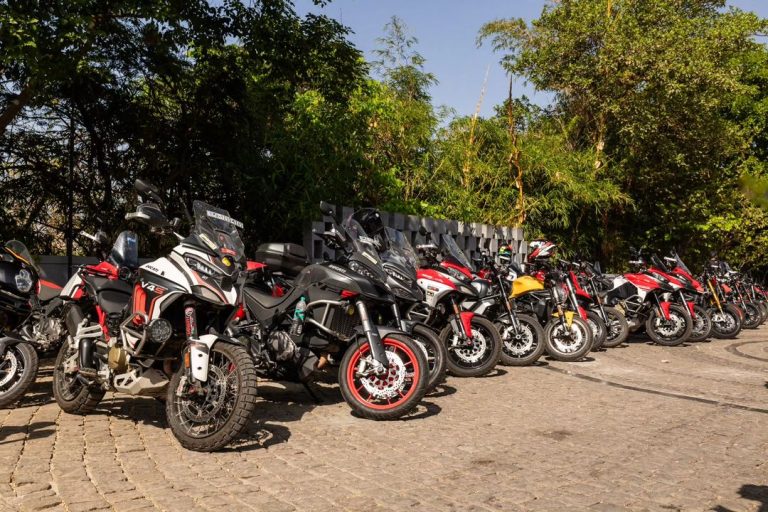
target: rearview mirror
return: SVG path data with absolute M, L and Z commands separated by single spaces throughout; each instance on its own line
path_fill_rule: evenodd
M 325 215 L 336 218 L 335 217 L 335 210 L 333 206 L 328 203 L 324 201 L 320 201 L 320 211 Z
M 418 231 L 421 236 L 426 236 L 428 232 L 427 232 L 426 228 L 422 225 L 423 226 L 419 226 L 419 230 Z
M 160 192 L 159 188 L 154 185 L 144 181 L 138 178 L 133 185 L 139 194 L 143 195 L 155 202 L 161 205 L 163 204 L 162 198 L 160 196 Z

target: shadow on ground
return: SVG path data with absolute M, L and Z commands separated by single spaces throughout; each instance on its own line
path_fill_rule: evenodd
M 758 512 L 768 512 L 768 486 L 763 485 L 745 484 L 739 489 L 739 494 L 742 498 L 759 503 Z M 733 512 L 735 510 L 719 505 L 711 509 L 715 512 Z

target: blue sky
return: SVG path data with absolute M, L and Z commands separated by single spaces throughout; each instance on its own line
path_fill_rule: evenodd
M 298 13 L 320 12 L 337 19 L 354 31 L 350 39 L 370 60 L 374 58 L 371 51 L 378 46 L 376 41 L 383 33 L 383 28 L 393 15 L 399 16 L 407 25 L 411 34 L 419 40 L 418 50 L 426 59 L 426 70 L 435 74 L 440 83 L 431 90 L 434 104 L 450 106 L 459 114 L 470 114 L 474 112 L 487 70 L 488 78 L 485 97 L 481 110 L 482 115 L 490 115 L 494 106 L 507 97 L 508 80 L 499 63 L 499 55 L 493 53 L 487 44 L 477 49 L 475 42 L 478 30 L 485 22 L 498 18 L 520 17 L 530 21 L 540 14 L 546 0 L 333 0 L 324 8 L 318 8 L 309 0 L 295 0 Z M 768 19 L 768 0 L 729 0 L 730 5 L 755 12 Z M 537 91 L 518 80 L 513 87 L 515 97 L 524 94 L 537 103 L 546 104 L 551 96 Z

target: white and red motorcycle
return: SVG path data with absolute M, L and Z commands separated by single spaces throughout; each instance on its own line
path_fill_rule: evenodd
M 254 408 L 256 399 L 256 374 L 252 359 L 238 340 L 222 335 L 240 302 L 237 283 L 244 260 L 244 247 L 237 229 L 243 227 L 225 211 L 199 201 L 194 201 L 194 223 L 187 238 L 177 235 L 179 243 L 168 255 L 139 267 L 136 235 L 125 231 L 118 238 L 109 257 L 98 265 L 83 266 L 61 291 L 61 299 L 73 301 L 66 307 L 67 340 L 59 351 L 54 370 L 54 395 L 61 408 L 67 413 L 84 414 L 95 408 L 108 390 L 139 396 L 165 397 L 167 419 L 173 433 L 184 447 L 198 451 L 212 451 L 223 447 L 242 433 Z M 138 180 L 135 189 L 148 200 L 125 218 L 145 224 L 158 234 L 171 233 L 178 222 L 170 223 L 161 209 L 162 202 L 157 189 Z

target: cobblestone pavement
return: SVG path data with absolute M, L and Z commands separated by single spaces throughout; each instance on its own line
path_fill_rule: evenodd
M 730 341 L 718 340 L 672 348 L 656 347 L 639 338 L 622 347 L 594 354 L 590 361 L 569 364 L 550 361 L 530 368 L 505 368 L 486 378 L 463 380 L 451 378 L 406 421 L 377 423 L 352 417 L 334 385 L 320 389 L 327 403 L 316 406 L 301 389 L 265 382 L 260 390 L 262 400 L 247 437 L 229 451 L 211 454 L 192 453 L 179 447 L 165 426 L 161 405 L 153 400 L 109 395 L 98 412 L 85 417 L 61 414 L 50 394 L 50 363 L 31 393 L 15 410 L 0 410 L 0 510 L 128 511 L 151 510 L 185 511 L 260 510 L 275 512 L 299 510 L 507 510 L 713 510 L 717 511 L 768 510 L 768 326 Z

